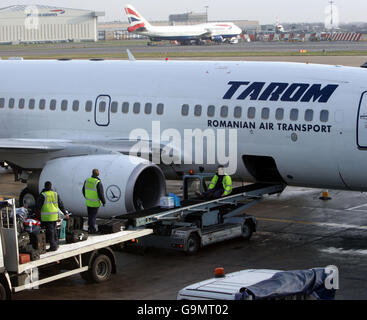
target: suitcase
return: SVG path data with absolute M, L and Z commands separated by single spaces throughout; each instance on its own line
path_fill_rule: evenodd
M 29 244 L 19 252 L 22 254 L 28 254 L 30 257 L 30 261 L 40 260 L 40 251 L 33 248 L 32 244 Z
M 84 221 L 83 217 L 78 217 L 70 216 L 68 220 L 66 220 L 67 222 L 66 228 L 66 232 L 70 232 L 74 230 L 83 230 Z
M 30 241 L 32 245 L 33 249 L 38 250 L 40 254 L 42 254 L 46 253 L 46 235 L 44 230 L 41 230 L 39 234 L 33 234 L 35 233 L 30 234 Z
M 87 232 L 83 230 L 72 230 L 74 231 L 66 232 L 66 243 L 71 244 L 69 243 L 74 243 L 87 240 L 88 238 L 88 232 Z
M 39 260 L 40 258 L 40 252 L 39 250 L 35 250 L 31 244 L 27 246 L 24 253 L 29 254 L 30 256 L 30 260 L 32 261 Z
M 24 227 L 24 231 L 31 233 L 39 233 L 41 228 L 41 223 L 37 220 L 29 218 L 23 222 Z
M 66 236 L 66 231 L 67 221 L 65 220 L 63 220 L 61 224 L 61 226 L 59 232 L 59 238 L 60 240 L 64 240 Z
M 69 217 L 68 221 L 67 219 L 66 221 L 66 225 L 65 232 L 67 232 L 65 233 L 70 232 L 74 230 L 74 217 Z
M 74 230 L 83 230 L 84 220 L 84 218 L 82 217 L 73 217 L 74 219 Z
M 30 254 L 24 253 L 20 253 L 19 256 L 19 264 L 23 264 L 27 263 L 31 261 L 30 256 Z
M 18 245 L 20 253 L 22 251 L 23 251 L 30 242 L 30 238 L 29 233 L 25 232 L 24 232 L 20 234 L 19 233 L 18 240 Z
M 119 232 L 124 230 L 127 220 L 121 220 L 112 220 L 98 225 L 98 231 L 103 234 L 109 234 Z

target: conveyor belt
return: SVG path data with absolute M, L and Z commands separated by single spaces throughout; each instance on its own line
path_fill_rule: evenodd
M 152 208 L 118 216 L 117 218 L 127 219 L 130 226 L 139 227 L 151 223 L 169 216 L 176 216 L 180 214 L 188 213 L 194 211 L 204 211 L 223 206 L 233 205 L 238 202 L 251 199 L 261 198 L 263 195 L 277 193 L 283 191 L 285 185 L 279 185 L 260 183 L 256 183 L 250 185 L 234 188 L 231 194 L 223 198 L 212 200 L 183 200 L 180 207 L 167 209 L 162 208 L 158 206 Z

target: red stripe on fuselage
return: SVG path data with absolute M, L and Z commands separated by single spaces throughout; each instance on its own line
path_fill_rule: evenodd
M 216 26 L 229 27 L 231 27 L 231 25 L 223 24 L 216 24 Z

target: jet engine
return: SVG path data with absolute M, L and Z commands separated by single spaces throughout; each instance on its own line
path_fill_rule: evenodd
M 224 38 L 222 36 L 218 35 L 217 36 L 213 36 L 212 39 L 214 42 L 219 43 L 220 43 L 224 42 Z
M 39 190 L 42 190 L 46 181 L 51 181 L 54 190 L 58 192 L 63 202 L 66 209 L 76 215 L 87 216 L 87 210 L 82 190 L 85 180 L 90 177 L 94 168 L 99 169 L 101 181 L 103 185 L 106 202 L 106 207 L 101 207 L 98 213 L 98 217 L 109 217 L 152 207 L 158 205 L 161 197 L 165 195 L 166 184 L 164 175 L 160 168 L 147 160 L 136 157 L 117 154 L 119 155 L 93 155 L 59 158 L 48 162 L 42 171 L 39 180 Z

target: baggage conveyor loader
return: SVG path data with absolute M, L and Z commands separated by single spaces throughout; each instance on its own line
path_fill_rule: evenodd
M 183 190 L 184 196 L 180 207 L 169 209 L 164 209 L 157 207 L 121 216 L 121 218 L 128 219 L 130 225 L 134 227 L 139 227 L 148 226 L 153 229 L 153 233 L 142 238 L 131 241 L 125 243 L 128 248 L 135 247 L 145 248 L 152 247 L 181 250 L 189 254 L 194 254 L 202 247 L 219 242 L 234 238 L 241 237 L 247 240 L 251 238 L 252 233 L 256 231 L 257 222 L 254 216 L 244 214 L 245 210 L 262 200 L 265 195 L 280 193 L 284 190 L 285 185 L 281 184 L 272 184 L 256 183 L 236 188 L 235 187 L 230 195 L 218 199 L 207 201 L 196 198 L 190 198 L 189 186 L 193 179 L 199 182 L 200 192 L 205 191 L 206 187 L 205 180 L 210 175 L 206 174 L 188 175 L 183 178 Z

